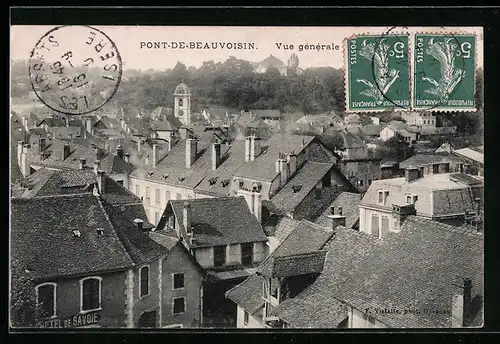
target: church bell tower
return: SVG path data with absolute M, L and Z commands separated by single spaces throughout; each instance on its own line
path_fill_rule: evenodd
M 177 86 L 174 93 L 174 116 L 180 120 L 184 125 L 189 125 L 191 121 L 191 94 L 189 89 L 186 84 L 183 82 Z

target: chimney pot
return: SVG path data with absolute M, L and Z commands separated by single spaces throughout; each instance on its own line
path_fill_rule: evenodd
M 118 157 L 123 158 L 123 149 L 121 145 L 118 145 L 116 149 L 116 153 Z
M 152 147 L 153 149 L 152 156 L 153 154 L 152 160 L 153 158 L 152 165 L 153 167 L 157 167 L 156 166 L 158 162 L 158 150 L 156 142 Z
M 86 166 L 86 159 L 82 158 L 80 158 L 80 170 L 83 170 Z
M 185 150 L 186 148 L 186 154 L 185 159 L 186 159 L 185 163 L 185 167 L 187 168 L 191 168 L 191 167 L 194 163 L 196 161 L 197 153 L 197 140 L 194 138 L 187 138 L 186 141 L 186 145 Z
M 187 233 L 190 233 L 192 228 L 191 217 L 191 206 L 189 202 L 185 201 L 184 203 L 183 201 L 183 225 Z
M 332 214 L 327 216 L 329 219 L 331 226 L 332 229 L 334 229 L 338 227 L 338 226 L 342 226 L 345 227 L 346 225 L 346 217 L 339 214 L 340 215 L 336 215 Z
M 221 147 L 220 143 L 216 142 L 218 143 L 213 143 L 212 148 L 212 170 L 214 170 L 214 171 L 219 167 L 221 151 Z
M 467 327 L 470 319 L 471 298 L 472 282 L 470 278 L 466 278 L 461 281 L 461 284 L 457 285 L 457 292 L 453 295 L 452 302 L 452 327 L 455 328 L 463 327 Z
M 101 195 L 105 192 L 105 180 L 106 178 L 105 173 L 103 170 L 99 170 L 97 176 L 98 190 Z
M 252 137 L 249 136 L 245 137 L 245 162 L 251 161 L 250 157 L 251 155 L 251 138 Z
M 68 145 L 64 145 L 63 148 L 63 160 L 64 160 L 69 156 L 71 151 L 70 150 L 70 146 Z

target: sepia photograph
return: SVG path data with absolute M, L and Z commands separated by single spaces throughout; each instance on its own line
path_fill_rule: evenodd
M 230 329 L 409 329 L 480 328 L 484 327 L 484 179 L 483 27 L 280 26 L 212 26 L 10 25 L 10 136 L 9 325 L 11 329 Z

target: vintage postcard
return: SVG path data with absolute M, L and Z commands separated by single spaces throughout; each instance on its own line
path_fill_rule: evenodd
M 484 326 L 484 170 L 483 29 L 479 27 L 302 27 L 13 25 L 10 38 L 10 233 L 9 316 L 11 329 L 168 329 L 226 329 L 467 328 Z

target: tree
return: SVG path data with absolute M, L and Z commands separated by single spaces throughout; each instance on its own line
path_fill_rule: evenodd
M 34 286 L 29 272 L 22 271 L 17 264 L 11 264 L 10 274 L 11 282 L 10 295 L 11 293 L 10 316 L 11 326 L 19 328 L 22 327 L 36 327 L 38 317 L 38 313 L 34 291 Z
M 405 160 L 414 155 L 414 147 L 409 145 L 409 143 L 403 139 L 403 137 L 398 133 L 394 134 L 396 135 L 385 141 L 382 146 L 384 152 L 388 157 L 396 159 L 397 161 L 401 161 Z

